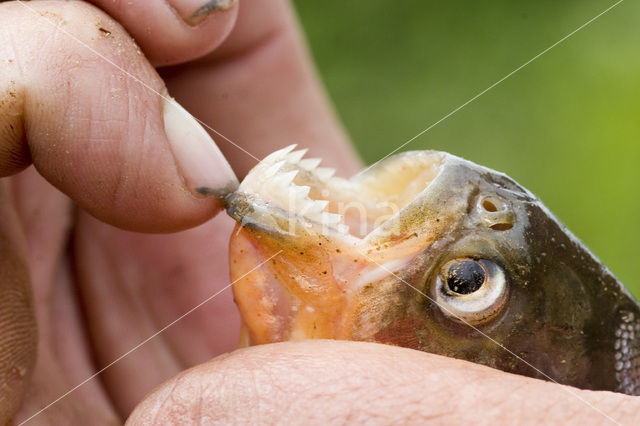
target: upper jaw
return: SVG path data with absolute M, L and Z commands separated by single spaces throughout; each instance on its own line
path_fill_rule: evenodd
M 397 222 L 406 208 L 424 195 L 430 185 L 442 173 L 448 154 L 432 151 L 423 151 L 400 154 L 389 158 L 349 179 L 334 177 L 335 169 L 319 167 L 320 159 L 303 158 L 306 150 L 295 151 L 293 145 L 270 154 L 254 167 L 242 182 L 236 192 L 227 197 L 227 213 L 242 225 L 270 235 L 285 238 L 304 236 L 322 235 L 334 240 L 356 246 L 365 244 L 390 223 Z
M 227 212 L 242 225 L 260 228 L 270 233 L 290 235 L 306 234 L 321 231 L 321 233 L 344 237 L 349 237 L 348 227 L 342 216 L 330 210 L 328 196 L 340 186 L 347 192 L 351 187 L 348 180 L 334 177 L 335 169 L 319 167 L 320 159 L 303 159 L 306 150 L 293 151 L 295 144 L 274 152 L 258 163 L 244 179 L 236 192 L 227 198 Z

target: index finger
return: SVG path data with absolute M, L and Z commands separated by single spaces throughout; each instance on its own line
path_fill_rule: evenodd
M 90 2 L 103 9 L 123 25 L 129 34 L 134 37 L 151 63 L 156 66 L 162 66 L 186 62 L 202 56 L 212 51 L 222 43 L 233 27 L 238 11 L 238 4 L 236 0 L 156 0 L 134 1 L 90 0 Z

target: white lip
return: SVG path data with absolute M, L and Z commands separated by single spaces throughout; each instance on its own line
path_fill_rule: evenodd
M 321 160 L 313 158 L 303 159 L 306 150 L 293 151 L 296 145 L 292 145 L 272 153 L 255 166 L 241 183 L 237 192 L 248 195 L 252 195 L 276 207 L 288 212 L 298 220 L 302 218 L 314 226 L 320 226 L 345 235 L 349 234 L 349 228 L 344 221 L 344 217 L 340 214 L 328 210 L 329 202 L 326 198 L 311 197 L 310 193 L 313 185 L 315 192 L 330 192 L 340 188 L 344 191 L 348 191 L 354 186 L 351 182 L 345 179 L 334 177 L 335 169 L 319 167 Z

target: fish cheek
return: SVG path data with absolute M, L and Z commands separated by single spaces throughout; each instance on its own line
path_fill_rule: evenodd
M 505 355 L 499 368 L 520 374 L 548 380 L 548 376 L 561 383 L 585 387 L 589 380 L 590 361 L 586 344 L 587 337 L 584 331 L 592 314 L 589 298 L 578 276 L 567 265 L 557 264 L 550 268 L 533 269 L 531 275 L 514 280 L 513 296 L 507 315 L 511 320 L 509 325 L 511 331 L 504 341 L 505 346 L 535 368 L 529 366 L 511 356 Z
M 564 264 L 559 264 L 555 275 L 562 277 L 562 281 L 558 280 L 554 286 L 554 280 L 549 280 L 545 288 L 545 309 L 550 346 L 554 348 L 562 348 L 558 353 L 566 356 L 560 361 L 560 365 L 565 367 L 560 370 L 569 372 L 565 364 L 572 364 L 577 371 L 585 371 L 589 368 L 586 358 L 587 350 L 584 344 L 585 338 L 584 331 L 592 314 L 592 308 L 589 298 L 581 281 L 572 269 Z
M 467 325 L 455 322 L 443 314 L 431 296 L 431 279 L 425 279 L 424 271 L 420 270 L 413 274 L 405 274 L 401 280 L 393 277 L 364 286 L 357 297 L 359 308 L 355 316 L 353 340 L 364 340 L 404 347 L 432 353 L 475 361 L 478 353 L 477 337 L 470 337 L 475 331 Z M 486 354 L 486 364 L 490 364 L 489 360 L 495 357 L 492 347 L 491 354 Z M 485 341 L 481 341 L 480 349 L 484 350 Z
M 425 288 L 423 264 L 419 263 L 404 270 L 400 278 L 393 275 L 379 281 L 367 284 L 360 288 L 353 299 L 356 305 L 347 317 L 353 318 L 351 339 L 376 342 L 420 350 L 425 350 L 438 340 L 433 322 L 433 312 L 427 311 L 432 308 L 422 293 L 428 294 L 431 289 Z M 439 353 L 443 352 L 433 350 L 429 352 Z
M 507 337 L 509 327 L 503 327 L 501 315 L 488 324 L 474 327 L 447 317 L 433 301 L 419 294 L 405 285 L 400 284 L 409 289 L 415 294 L 406 293 L 401 297 L 396 296 L 399 303 L 395 309 L 386 311 L 384 320 L 380 322 L 381 326 L 373 336 L 373 341 L 407 347 L 427 352 L 466 360 L 509 371 L 514 371 L 513 361 L 519 362 L 491 340 L 502 341 Z
M 351 339 L 377 342 L 415 349 L 419 349 L 419 341 L 417 331 L 424 328 L 424 319 L 412 314 L 409 309 L 411 299 L 415 297 L 416 292 L 403 282 L 392 276 L 383 280 L 363 286 L 359 292 L 353 317 L 354 319 Z
M 540 371 L 528 368 L 529 372 L 521 370 L 521 374 L 548 379 L 547 375 L 557 382 L 585 388 L 594 388 L 593 374 L 595 358 L 592 349 L 592 325 L 595 317 L 593 283 L 596 279 L 586 266 L 580 250 L 557 222 L 535 204 L 530 204 L 528 214 L 531 224 L 525 235 L 529 256 L 527 268 L 513 274 L 518 276 L 513 283 L 515 297 L 511 307 L 517 309 L 516 315 L 522 316 L 522 320 L 509 340 L 512 349 Z

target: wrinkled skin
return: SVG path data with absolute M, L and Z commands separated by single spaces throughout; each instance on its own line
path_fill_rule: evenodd
M 640 312 L 638 305 L 613 275 L 531 193 L 506 176 L 445 153 L 413 152 L 396 155 L 348 181 L 320 176 L 314 164 L 301 164 L 299 154 L 287 149 L 274 153 L 248 175 L 238 191 L 228 198 L 227 212 L 239 223 L 229 246 L 235 297 L 244 320 L 243 343 L 251 345 L 278 341 L 323 338 L 378 342 L 459 358 L 511 372 L 584 388 L 640 394 L 640 364 L 637 360 Z M 477 291 L 461 295 L 451 290 L 448 265 L 464 260 L 482 266 L 486 279 Z M 323 199 L 328 202 L 325 213 L 338 213 L 338 201 L 348 200 L 364 206 L 365 218 L 346 213 L 338 224 L 336 217 L 319 215 L 310 203 Z M 393 207 L 387 216 L 376 210 L 382 205 Z

